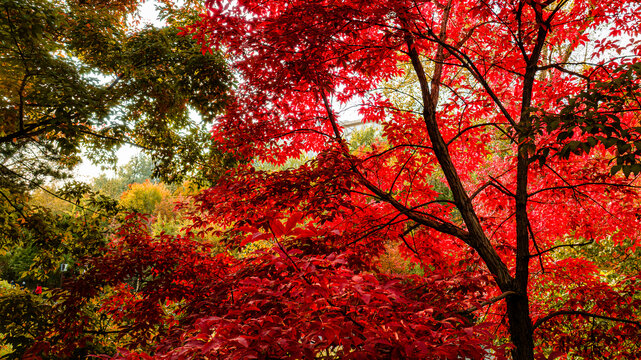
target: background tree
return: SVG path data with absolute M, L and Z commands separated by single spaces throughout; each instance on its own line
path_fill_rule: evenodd
M 140 26 L 136 13 L 140 0 L 61 1 L 37 0 L 0 0 L 0 195 L 0 266 L 3 278 L 27 286 L 0 293 L 2 312 L 12 313 L 0 331 L 4 341 L 15 345 L 10 356 L 20 358 L 36 339 L 31 330 L 19 325 L 21 316 L 27 325 L 35 313 L 16 312 L 14 306 L 50 312 L 28 304 L 52 305 L 32 293 L 35 286 L 58 287 L 64 284 L 65 276 L 72 277 L 78 271 L 74 264 L 81 259 L 99 253 L 111 235 L 120 209 L 113 200 L 92 192 L 88 186 L 81 184 L 62 185 L 58 180 L 69 180 L 73 167 L 79 163 L 81 150 L 86 149 L 93 161 L 105 163 L 115 160 L 114 151 L 124 143 L 142 148 L 153 157 L 155 176 L 178 182 L 187 177 L 203 182 L 213 180 L 224 162 L 233 160 L 226 157 L 210 142 L 208 130 L 214 115 L 222 110 L 231 79 L 220 54 L 211 52 L 203 53 L 193 40 L 178 35 L 177 25 L 195 18 L 197 11 L 194 2 L 184 2 L 184 8 L 167 1 L 160 3 L 161 14 L 166 17 L 167 27 Z M 57 201 L 45 202 L 47 198 L 63 199 L 70 203 L 67 209 L 60 208 Z M 99 319 L 91 319 L 92 332 L 100 330 Z M 52 323 L 44 321 L 37 327 L 44 329 Z M 68 265 L 67 273 L 61 274 L 60 265 Z M 95 313 L 94 309 L 85 309 L 87 314 Z
M 41 183 L 44 176 L 61 177 L 60 172 L 76 164 L 81 146 L 89 147 L 91 159 L 105 161 L 113 158 L 112 149 L 124 143 L 130 143 L 144 148 L 155 155 L 158 174 L 168 178 L 195 172 L 184 168 L 185 163 L 201 161 L 202 171 L 207 171 L 205 162 L 211 158 L 212 147 L 202 145 L 203 129 L 221 109 L 230 80 L 220 55 L 202 54 L 191 39 L 177 36 L 176 26 L 192 15 L 183 9 L 174 11 L 169 26 L 161 28 L 146 27 L 132 31 L 128 27 L 127 17 L 136 10 L 138 1 L 77 2 L 19 1 L 8 0 L 3 3 L 2 25 L 3 63 L 0 79 L 2 83 L 4 116 L 2 126 L 3 181 L 33 186 Z M 190 118 L 190 108 L 202 116 L 198 121 Z M 164 13 L 173 11 L 169 6 Z
M 147 27 L 130 28 L 130 17 L 137 9 L 138 1 L 79 1 L 55 2 L 44 0 L 15 1 L 3 0 L 0 18 L 0 38 L 2 45 L 2 65 L 0 71 L 1 108 L 4 114 L 0 126 L 0 177 L 1 211 L 4 219 L 0 244 L 11 247 L 15 245 L 14 230 L 19 227 L 46 226 L 45 216 L 38 222 L 24 221 L 31 211 L 27 206 L 28 192 L 51 180 L 68 178 L 70 169 L 78 163 L 81 148 L 88 148 L 90 157 L 98 162 L 113 159 L 113 150 L 126 142 L 141 147 L 153 155 L 157 176 L 178 181 L 185 176 L 212 174 L 220 170 L 218 161 L 222 156 L 210 142 L 204 145 L 199 141 L 208 137 L 204 128 L 222 108 L 231 79 L 220 56 L 212 53 L 202 53 L 194 41 L 177 35 L 177 25 L 194 17 L 194 9 L 176 7 L 168 2 L 163 5 L 163 15 L 172 14 L 168 26 L 161 28 Z M 199 120 L 192 120 L 191 112 L 202 115 Z
M 127 190 L 129 185 L 137 183 L 142 183 L 148 180 L 154 182 L 159 180 L 153 177 L 154 165 L 150 156 L 140 153 L 132 158 L 128 163 L 116 169 L 114 177 L 110 177 L 103 173 L 92 179 L 92 188 L 96 191 L 100 191 L 109 196 L 116 199 L 120 197 L 123 192 Z
M 170 196 L 170 191 L 162 184 L 154 184 L 147 180 L 146 182 L 131 184 L 128 190 L 122 193 L 120 200 L 120 204 L 126 208 L 139 213 L 148 214 L 156 214 L 156 207 L 166 198 Z

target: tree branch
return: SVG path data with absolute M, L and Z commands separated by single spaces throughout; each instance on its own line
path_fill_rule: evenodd
M 544 254 L 555 250 L 559 248 L 568 247 L 574 248 L 575 247 L 588 245 L 594 243 L 594 239 L 590 239 L 589 241 L 581 243 L 571 244 L 563 244 L 551 247 L 551 248 L 541 251 L 540 251 L 536 254 L 532 254 L 531 257 L 540 256 Z
M 635 320 L 631 320 L 608 316 L 596 314 L 584 311 L 576 310 L 559 310 L 551 313 L 539 319 L 535 322 L 533 326 L 533 330 L 535 330 L 539 327 L 545 322 L 555 317 L 566 315 L 576 315 L 586 317 L 590 317 L 613 321 L 635 325 L 641 329 L 641 322 Z
M 463 314 L 469 314 L 480 309 L 481 308 L 495 303 L 509 296 L 519 295 L 516 292 L 512 291 L 506 291 L 500 295 L 488 300 L 481 303 L 477 306 L 474 306 L 463 311 L 460 312 Z
M 542 192 L 556 190 L 565 189 L 569 189 L 574 190 L 578 187 L 595 185 L 604 186 L 624 187 L 635 188 L 641 188 L 641 186 L 637 186 L 629 184 L 624 184 L 604 182 L 587 182 L 579 184 L 574 185 L 570 185 L 568 181 L 563 179 L 564 183 L 565 182 L 569 184 L 565 186 L 554 186 L 541 189 L 530 193 L 529 196 L 530 197 Z
M 410 219 L 421 224 L 443 233 L 451 235 L 460 239 L 469 245 L 470 238 L 470 234 L 466 231 L 448 222 L 440 222 L 419 213 L 409 208 L 402 204 L 392 196 L 371 183 L 359 172 L 361 178 L 360 183 L 382 200 L 388 203 Z
M 446 144 L 441 134 L 436 118 L 436 105 L 433 100 L 425 71 L 421 62 L 420 57 L 415 45 L 412 33 L 407 30 L 405 40 L 409 56 L 418 79 L 422 95 L 423 107 L 423 119 L 435 154 L 453 195 L 454 200 L 469 232 L 466 243 L 477 251 L 495 278 L 501 290 L 506 291 L 511 290 L 513 280 L 507 267 L 489 241 L 482 227 L 468 195 L 462 184 L 461 180 L 453 163 Z M 446 44 L 438 39 L 439 44 L 447 49 Z M 436 67 L 442 66 L 437 63 Z
M 334 131 L 335 139 L 340 142 L 341 138 L 341 134 L 338 127 L 338 122 L 331 108 L 331 106 L 326 95 L 325 91 L 322 89 L 320 89 L 320 92 L 323 102 L 325 108 L 333 130 Z

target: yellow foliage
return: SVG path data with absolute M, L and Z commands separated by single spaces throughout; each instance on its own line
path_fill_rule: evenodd
M 120 204 L 127 209 L 141 213 L 156 215 L 156 208 L 163 200 L 171 196 L 171 192 L 161 183 L 153 183 L 148 180 L 143 183 L 137 183 L 129 185 L 129 189 L 122 194 L 120 198 Z

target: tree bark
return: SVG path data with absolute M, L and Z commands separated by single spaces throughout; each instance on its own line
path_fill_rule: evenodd
M 514 360 L 534 360 L 534 354 L 533 327 L 529 312 L 529 301 L 527 295 L 521 295 L 510 296 L 506 298 L 507 312 L 511 340 L 515 347 L 512 350 L 512 356 Z

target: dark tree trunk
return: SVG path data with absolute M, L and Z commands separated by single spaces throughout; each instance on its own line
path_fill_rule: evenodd
M 529 312 L 529 305 L 527 296 L 520 295 L 511 296 L 506 299 L 509 328 L 511 339 L 515 347 L 512 351 L 512 356 L 514 360 L 534 360 L 534 354 L 533 327 Z

